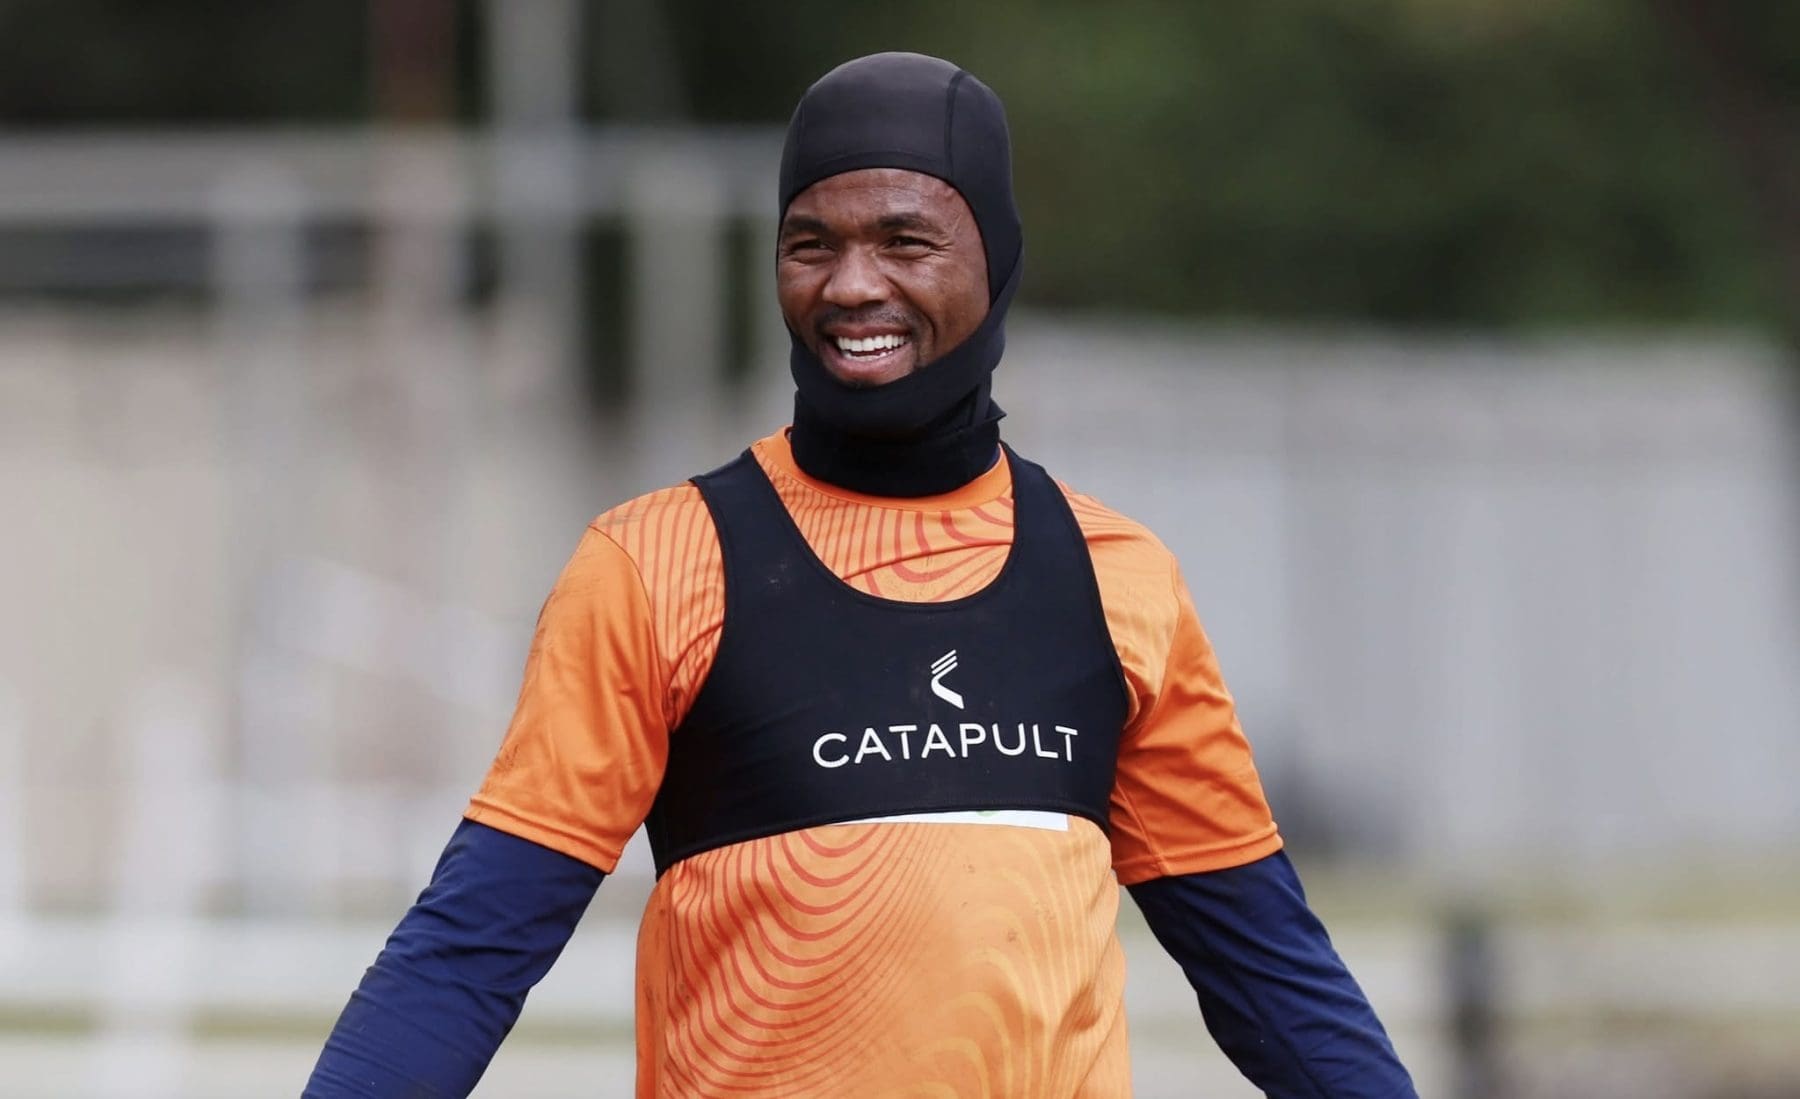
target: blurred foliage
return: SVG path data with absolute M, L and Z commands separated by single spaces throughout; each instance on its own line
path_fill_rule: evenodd
M 1785 318 L 1780 258 L 1682 58 L 1678 30 L 1645 0 L 1275 0 L 1265 3 L 1052 0 L 859 6 L 804 0 L 773 6 L 709 0 L 621 0 L 588 5 L 586 109 L 595 119 L 781 122 L 809 81 L 848 56 L 895 47 L 941 54 L 976 72 L 1006 99 L 1015 135 L 1018 188 L 1028 233 L 1027 297 L 1038 304 L 1272 319 L 1517 327 L 1588 322 L 1778 323 Z M 0 118 L 9 124 L 357 120 L 370 115 L 370 6 L 338 0 L 254 5 L 133 0 L 0 4 L 0 39 L 13 47 L 0 71 Z M 1800 103 L 1800 5 L 1790 0 L 1732 0 L 1728 7 L 1756 71 L 1747 75 L 1792 110 Z M 479 117 L 481 7 L 469 0 L 455 4 L 453 115 Z
M 1283 0 L 1255 4 L 1163 2 L 964 4 L 943 0 L 859 9 L 855 21 L 824 0 L 789 3 L 778 26 L 744 6 L 689 1 L 678 5 L 694 75 L 728 73 L 728 78 L 694 80 L 696 110 L 713 118 L 765 118 L 792 103 L 812 75 L 849 56 L 890 47 L 937 53 L 972 69 L 1005 98 L 1015 135 L 1018 189 L 1028 231 L 1027 295 L 1039 302 L 1247 316 L 1472 325 L 1658 320 L 1735 322 L 1768 317 L 1778 308 L 1773 276 L 1742 191 L 1656 21 L 1630 0 L 1586 0 L 1579 4 L 1458 0 Z M 1776 0 L 1757 5 L 1772 66 L 1800 93 L 1800 4 Z
M 256 4 L 201 0 L 0 0 L 0 120 L 9 126 L 179 124 L 348 118 L 360 113 L 367 98 L 369 60 L 366 5 L 349 0 Z

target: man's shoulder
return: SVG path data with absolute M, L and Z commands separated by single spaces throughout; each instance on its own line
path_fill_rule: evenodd
M 589 524 L 590 530 L 614 540 L 635 558 L 641 552 L 679 552 L 683 540 L 701 534 L 716 541 L 711 513 L 694 480 L 690 478 L 634 497 L 600 514 Z M 752 442 L 748 452 L 757 453 L 768 444 L 772 436 Z M 727 467 L 721 465 L 713 474 Z
M 1174 564 L 1173 553 L 1146 525 L 1124 514 L 1093 496 L 1075 489 L 1059 480 L 1058 484 L 1068 502 L 1091 552 L 1105 552 L 1111 555 L 1132 557 L 1158 569 L 1166 569 Z
M 710 514 L 699 491 L 690 480 L 632 497 L 594 518 L 589 525 L 590 531 L 609 539 L 640 564 L 690 547 L 697 536 L 713 537 Z
M 1129 678 L 1146 683 L 1157 682 L 1183 608 L 1175 555 L 1148 527 L 1089 495 L 1074 490 L 1059 482 L 1085 540 L 1109 629 Z
M 587 539 L 607 543 L 612 551 L 627 560 L 653 604 L 664 605 L 673 600 L 678 603 L 716 584 L 720 561 L 718 540 L 710 513 L 698 489 L 690 480 L 636 496 L 598 515 L 588 526 Z

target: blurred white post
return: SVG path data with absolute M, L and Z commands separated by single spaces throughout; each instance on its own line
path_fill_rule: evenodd
M 722 410 L 724 352 L 723 329 L 728 258 L 724 230 L 730 215 L 727 190 L 710 158 L 684 145 L 662 144 L 650 147 L 627 168 L 623 201 L 628 230 L 629 341 L 634 392 L 632 467 L 641 487 L 681 478 L 708 464 L 707 443 L 716 436 Z
M 109 981 L 102 993 L 95 1052 L 89 1064 L 92 1095 L 124 1099 L 180 1099 L 200 944 L 205 886 L 219 865 L 213 848 L 224 824 L 218 806 L 217 737 L 200 686 L 170 672 L 142 682 L 127 698 L 124 791 L 112 884 L 111 928 L 104 946 Z
M 541 393 L 568 386 L 583 355 L 578 204 L 580 164 L 576 106 L 582 6 L 574 0 L 487 0 L 491 110 L 495 134 L 492 146 L 500 276 L 499 337 L 508 351 L 498 360 L 513 364 L 514 375 L 500 379 L 509 390 Z
M 285 807 L 323 771 L 321 747 L 295 732 L 293 721 L 276 720 L 296 694 L 280 687 L 297 673 L 289 658 L 271 648 L 256 623 L 289 594 L 275 581 L 293 529 L 308 501 L 303 476 L 310 395 L 303 375 L 305 199 L 296 181 L 276 168 L 252 164 L 222 179 L 214 192 L 213 287 L 220 389 L 226 394 L 233 483 L 230 525 L 231 597 L 235 605 L 234 678 L 243 793 L 239 806 L 237 867 L 249 906 L 259 912 L 294 908 L 309 892 L 291 871 L 292 845 L 298 840 Z
M 750 218 L 752 246 L 751 266 L 749 271 L 751 327 L 755 344 L 752 362 L 753 382 L 773 376 L 784 376 L 787 372 L 790 338 L 777 301 L 776 268 L 776 253 L 778 230 L 773 204 L 765 202 L 754 206 Z M 773 173 L 762 191 L 772 195 L 775 191 L 775 179 Z
M 24 914 L 26 886 L 25 848 L 26 796 L 26 770 L 25 723 L 23 705 L 16 691 L 8 683 L 0 682 L 0 928 L 16 923 Z
M 377 365 L 395 379 L 394 389 L 427 430 L 456 431 L 460 426 L 466 386 L 460 384 L 466 360 L 446 361 L 446 356 L 465 356 L 469 341 L 458 300 L 468 280 L 458 232 L 466 224 L 470 204 L 464 173 L 466 167 L 446 134 L 383 132 L 376 146 L 376 203 L 378 236 L 374 250 L 373 295 L 375 310 Z
M 469 205 L 463 161 L 440 135 L 389 131 L 378 146 L 379 227 L 374 287 L 375 372 L 382 377 L 381 399 L 388 403 L 384 427 L 367 440 L 390 473 L 370 488 L 394 521 L 376 552 L 382 574 L 403 578 L 433 601 L 454 601 L 476 518 L 464 508 L 472 458 L 481 446 L 481 383 L 469 320 L 459 301 L 467 283 L 459 230 L 466 224 Z M 328 805 L 341 789 L 335 782 L 320 791 Z

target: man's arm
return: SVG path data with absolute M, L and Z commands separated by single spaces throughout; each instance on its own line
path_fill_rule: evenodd
M 304 1092 L 304 1099 L 369 1099 L 373 1097 L 448 1099 L 468 1096 L 518 1016 L 528 992 L 555 962 L 605 874 L 568 855 L 466 820 L 458 826 L 436 868 L 430 884 L 397 927 L 337 1021 Z
M 1157 878 L 1128 887 L 1156 938 L 1183 969 L 1197 995 L 1207 1029 L 1241 1072 L 1272 1099 L 1416 1099 L 1414 1085 L 1364 994 L 1335 951 L 1322 924 L 1309 909 L 1298 876 L 1283 851 L 1235 868 Z
M 668 664 L 661 654 L 654 610 L 637 563 L 599 524 L 589 526 L 542 607 L 528 656 L 517 706 L 498 754 L 423 893 L 397 928 L 340 1016 L 304 1094 L 309 1099 L 392 1097 L 451 1099 L 469 1094 L 519 1014 L 527 992 L 548 971 L 626 842 L 646 816 L 662 780 L 670 725 Z M 641 500 L 618 510 L 642 517 Z M 690 503 L 705 515 L 697 492 Z

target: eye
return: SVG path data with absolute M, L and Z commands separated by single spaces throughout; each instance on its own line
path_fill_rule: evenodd
M 784 255 L 803 258 L 811 258 L 821 254 L 825 251 L 825 244 L 817 238 L 799 238 L 787 242 L 782 249 Z
M 930 250 L 933 246 L 930 242 L 913 236 L 899 235 L 890 238 L 889 245 L 894 248 L 905 251 L 915 251 Z

